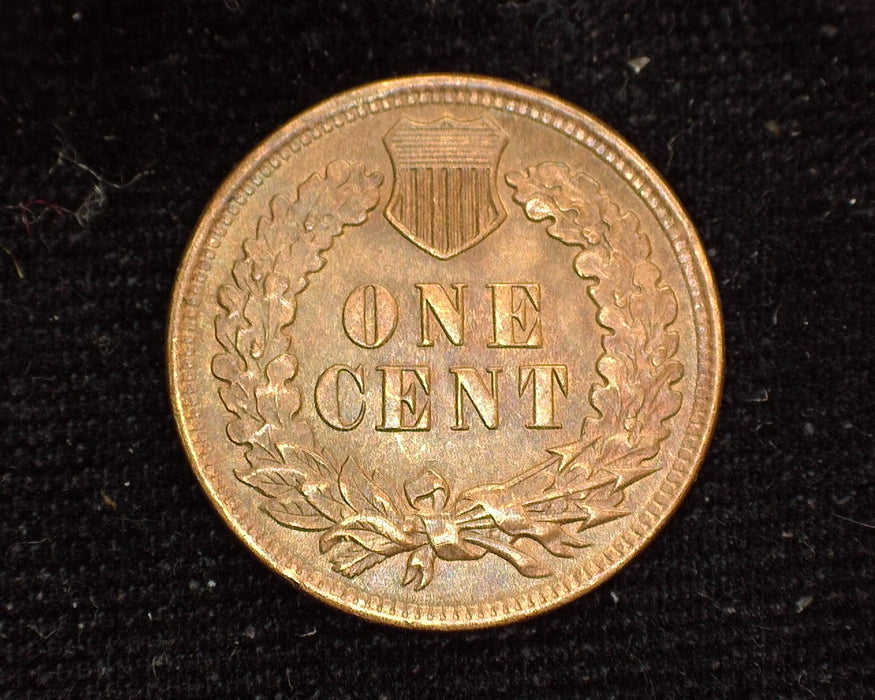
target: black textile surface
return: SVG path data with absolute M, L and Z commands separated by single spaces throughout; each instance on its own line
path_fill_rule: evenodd
M 875 469 L 873 465 L 873 146 L 875 34 L 868 2 L 796 2 L 650 3 L 609 1 L 421 2 L 91 2 L 3 2 L 0 11 L 0 505 L 0 688 L 11 697 L 153 696 L 350 697 L 508 696 L 683 697 L 700 696 L 873 697 L 873 545 L 875 541 Z M 638 147 L 673 186 L 698 226 L 713 265 L 726 317 L 727 375 L 721 418 L 699 479 L 669 525 L 650 547 L 607 584 L 559 611 L 507 628 L 452 634 L 408 632 L 365 622 L 312 601 L 266 569 L 223 526 L 197 485 L 178 441 L 165 386 L 164 332 L 175 269 L 197 218 L 217 186 L 239 159 L 285 120 L 335 92 L 387 76 L 441 70 L 489 74 L 545 88 L 602 118 Z M 638 73 L 628 62 L 641 56 L 651 59 Z

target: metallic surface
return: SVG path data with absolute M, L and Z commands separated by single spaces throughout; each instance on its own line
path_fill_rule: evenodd
M 577 108 L 530 88 L 475 76 L 435 75 L 383 81 L 339 95 L 292 119 L 250 154 L 220 187 L 199 223 L 180 267 L 170 318 L 168 357 L 173 408 L 190 461 L 207 495 L 229 526 L 266 564 L 321 600 L 366 618 L 403 626 L 444 629 L 475 628 L 518 620 L 568 602 L 603 582 L 643 548 L 671 515 L 694 479 L 714 426 L 723 372 L 722 327 L 714 282 L 693 225 L 669 188 L 637 152 L 606 126 Z

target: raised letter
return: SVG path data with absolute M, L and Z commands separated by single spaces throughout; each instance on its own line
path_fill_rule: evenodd
M 414 285 L 419 289 L 420 303 L 421 335 L 420 347 L 431 347 L 435 345 L 431 333 L 431 316 L 433 315 L 451 343 L 457 346 L 463 345 L 464 338 L 464 284 L 455 284 L 451 285 L 455 291 L 455 303 L 451 300 L 445 289 L 439 284 L 428 283 Z
M 340 406 L 340 377 L 342 373 L 349 374 L 353 379 L 360 395 L 364 393 L 364 379 L 362 367 L 358 366 L 354 369 L 346 365 L 333 365 L 322 373 L 317 381 L 315 389 L 315 405 L 319 415 L 325 423 L 336 430 L 347 431 L 354 429 L 361 423 L 365 413 L 365 401 L 363 396 L 360 400 L 358 413 L 355 419 L 350 422 L 344 421 Z
M 465 419 L 463 394 L 467 396 L 487 428 L 495 430 L 499 422 L 497 374 L 501 372 L 501 368 L 486 368 L 490 376 L 490 389 L 474 368 L 452 367 L 448 370 L 455 376 L 455 423 L 452 427 L 453 430 L 468 430 L 469 426 Z
M 542 342 L 540 315 L 540 286 L 535 283 L 512 284 L 508 283 L 486 284 L 492 291 L 493 323 L 493 339 L 487 346 L 493 348 L 541 348 Z
M 430 429 L 430 403 L 429 394 L 430 370 L 428 366 L 399 367 L 395 366 L 379 366 L 375 369 L 383 373 L 383 400 L 382 423 L 376 426 L 377 431 L 426 431 Z
M 371 349 L 379 347 L 387 342 L 394 332 L 397 324 L 397 305 L 390 292 L 381 286 L 368 284 L 360 286 L 351 292 L 344 305 L 342 319 L 344 330 L 351 341 L 361 347 Z
M 555 421 L 554 387 L 558 387 L 561 393 L 567 397 L 567 367 L 563 365 L 529 365 L 519 367 L 519 394 L 522 398 L 530 382 L 532 386 L 532 422 L 526 424 L 526 428 L 537 429 L 552 429 L 561 428 L 562 424 Z

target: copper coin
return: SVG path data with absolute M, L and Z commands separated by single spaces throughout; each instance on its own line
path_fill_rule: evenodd
M 172 401 L 182 439 L 199 482 L 226 523 L 269 567 L 326 603 L 373 620 L 410 627 L 448 629 L 483 627 L 518 620 L 571 601 L 606 580 L 641 550 L 668 519 L 694 479 L 714 425 L 723 372 L 722 327 L 715 287 L 697 233 L 678 200 L 654 169 L 616 133 L 580 109 L 539 91 L 493 79 L 458 75 L 431 75 L 383 81 L 338 95 L 291 120 L 251 153 L 224 182 L 202 216 L 181 265 L 172 303 L 168 355 Z

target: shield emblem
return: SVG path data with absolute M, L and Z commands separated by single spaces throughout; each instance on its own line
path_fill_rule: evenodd
M 445 116 L 433 122 L 418 122 L 406 119 L 400 121 L 384 136 L 384 142 L 393 164 L 395 177 L 392 195 L 384 214 L 395 228 L 417 246 L 439 259 L 448 259 L 472 247 L 494 231 L 505 219 L 506 213 L 497 194 L 496 175 L 499 160 L 508 140 L 506 134 L 493 122 L 486 118 L 464 121 Z

